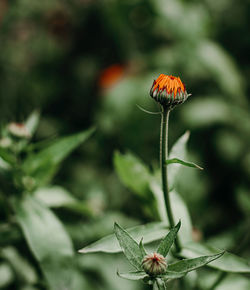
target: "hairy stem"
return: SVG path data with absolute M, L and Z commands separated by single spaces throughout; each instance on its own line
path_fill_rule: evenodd
M 160 162 L 162 178 L 162 188 L 164 196 L 166 210 L 170 226 L 172 229 L 175 225 L 172 210 L 169 195 L 168 183 L 167 168 L 166 160 L 168 159 L 168 125 L 169 115 L 170 111 L 169 108 L 163 107 L 161 119 L 161 124 L 160 145 Z M 175 241 L 175 245 L 177 253 L 180 252 L 181 247 L 179 242 L 178 235 Z

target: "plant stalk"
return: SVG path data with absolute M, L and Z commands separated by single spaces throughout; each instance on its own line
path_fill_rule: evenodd
M 162 279 L 156 278 L 153 284 L 153 290 L 165 290 L 167 289 L 165 284 L 164 281 L 160 280 Z
M 165 202 L 165 206 L 170 226 L 172 229 L 175 225 L 170 200 L 169 194 L 168 181 L 168 177 L 167 166 L 166 162 L 168 158 L 168 125 L 170 110 L 168 107 L 163 107 L 161 118 L 161 123 L 160 144 L 160 162 L 162 178 L 162 188 Z M 179 240 L 177 235 L 175 242 L 175 246 L 177 253 L 180 252 L 181 249 Z

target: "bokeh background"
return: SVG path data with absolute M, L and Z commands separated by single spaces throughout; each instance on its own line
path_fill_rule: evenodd
M 113 155 L 115 150 L 133 152 L 151 167 L 158 166 L 160 116 L 143 113 L 136 105 L 152 111 L 160 110 L 148 94 L 153 81 L 161 73 L 180 76 L 191 96 L 185 104 L 175 109 L 170 117 L 170 146 L 187 130 L 191 131 L 188 159 L 196 162 L 206 170 L 183 169 L 178 186 L 178 190 L 187 204 L 199 239 L 209 239 L 223 247 L 233 247 L 242 235 L 242 228 L 249 224 L 250 212 L 250 120 L 249 116 L 250 70 L 249 52 L 250 48 L 250 0 L 203 0 L 70 0 L 45 0 L 41 1 L 27 0 L 0 0 L 0 121 L 2 126 L 13 121 L 22 122 L 35 108 L 41 112 L 41 121 L 34 139 L 39 141 L 56 136 L 69 134 L 95 126 L 96 133 L 66 160 L 52 183 L 62 186 L 86 205 L 83 211 L 75 213 L 62 209 L 55 210 L 73 239 L 76 250 L 101 237 L 112 232 L 114 219 L 126 227 L 155 220 L 144 212 L 141 200 L 122 185 L 114 170 Z M 95 254 L 81 257 L 81 266 L 87 285 L 85 289 L 140 289 L 143 285 L 125 281 L 116 277 L 117 264 L 127 267 L 126 261 L 119 255 L 112 256 Z M 13 279 L 2 289 L 21 289 L 18 280 Z M 28 250 L 23 254 L 28 261 L 34 262 Z M 250 249 L 245 248 L 242 255 L 248 255 Z

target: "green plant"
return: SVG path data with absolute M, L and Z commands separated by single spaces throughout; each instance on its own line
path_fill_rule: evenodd
M 165 283 L 173 279 L 177 279 L 183 277 L 189 272 L 193 271 L 217 259 L 222 256 L 224 252 L 218 254 L 189 259 L 184 259 L 167 265 L 167 261 L 165 261 L 165 257 L 167 256 L 172 245 L 176 239 L 177 234 L 180 228 L 181 223 L 179 222 L 175 227 L 171 229 L 167 235 L 161 241 L 156 251 L 153 255 L 148 255 L 142 244 L 142 239 L 139 245 L 137 243 L 126 231 L 116 224 L 115 225 L 115 234 L 126 257 L 131 264 L 138 271 L 126 273 L 118 273 L 119 276 L 126 279 L 135 280 L 142 280 L 150 285 L 153 285 L 153 289 L 166 289 Z M 161 267 L 161 262 L 163 263 L 164 260 L 165 267 Z
M 50 186 L 52 179 L 62 162 L 73 150 L 90 137 L 94 130 L 90 129 L 73 135 L 39 143 L 32 143 L 31 139 L 38 125 L 39 119 L 39 113 L 35 112 L 23 123 L 11 123 L 3 128 L 0 149 L 0 174 L 1 182 L 0 199 L 1 217 L 0 230 L 1 240 L 0 261 L 4 261 L 0 268 L 6 280 L 1 281 L 0 287 L 13 285 L 17 279 L 23 287 L 36 287 L 50 289 L 81 289 L 85 284 L 84 278 L 81 277 L 78 266 L 75 262 L 75 253 L 71 238 L 60 220 L 50 208 L 50 200 L 54 198 L 57 191 L 58 202 L 64 202 L 64 207 L 73 208 L 80 205 L 80 201 L 72 197 L 64 188 Z M 33 256 L 38 264 L 39 268 L 24 257 L 22 252 L 28 256 Z M 42 189 L 50 198 L 40 194 Z
M 164 223 L 156 223 L 125 230 L 117 224 L 115 224 L 115 235 L 108 236 L 80 250 L 81 253 L 98 252 L 102 252 L 115 253 L 123 251 L 126 257 L 136 270 L 135 272 L 123 273 L 117 273 L 121 277 L 132 280 L 142 280 L 148 284 L 153 285 L 153 289 L 167 289 L 167 283 L 174 279 L 179 279 L 182 286 L 187 282 L 184 277 L 189 272 L 207 265 L 225 272 L 249 273 L 250 267 L 246 261 L 236 256 L 213 247 L 193 242 L 192 235 L 192 228 L 190 219 L 187 208 L 178 194 L 174 189 L 180 166 L 186 166 L 201 169 L 201 167 L 192 162 L 185 161 L 186 144 L 189 136 L 186 132 L 176 143 L 173 147 L 168 157 L 168 125 L 169 113 L 175 106 L 184 102 L 188 97 L 186 90 L 180 79 L 172 76 L 160 75 L 158 79 L 154 82 L 150 92 L 151 97 L 155 99 L 161 106 L 160 165 L 160 171 L 157 169 L 152 172 L 139 160 L 131 154 L 123 155 L 116 153 L 114 161 L 117 172 L 124 184 L 139 196 L 151 201 L 151 205 L 148 210 L 153 216 L 155 211 Z M 143 245 L 143 240 L 145 245 L 162 239 L 155 253 L 155 254 L 148 255 Z M 167 268 L 165 258 L 174 242 L 175 248 L 168 260 L 172 261 Z M 177 219 L 182 220 L 182 227 L 179 234 L 180 222 L 174 226 Z M 116 243 L 115 236 L 119 243 Z

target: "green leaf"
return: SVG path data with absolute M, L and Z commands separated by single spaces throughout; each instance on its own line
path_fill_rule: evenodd
M 14 270 L 18 278 L 26 283 L 31 284 L 33 284 L 37 282 L 38 278 L 36 273 L 33 267 L 29 264 L 27 260 L 22 257 L 17 250 L 13 247 L 9 246 L 10 247 L 3 248 L 1 252 L 1 256 L 7 260 L 10 264 Z
M 1 158 L 6 162 L 11 165 L 14 165 L 16 162 L 16 160 L 14 156 L 6 151 L 5 149 L 0 147 L 0 158 Z
M 221 271 L 239 273 L 250 273 L 250 265 L 248 261 L 242 258 L 228 252 L 226 252 L 221 258 L 209 264 L 208 266 L 214 268 L 221 270 Z M 202 255 L 206 255 L 217 254 L 222 251 L 221 250 L 217 248 L 200 243 L 190 242 L 183 246 L 183 251 L 182 249 L 181 255 L 188 258 L 193 258 Z
M 46 207 L 30 196 L 27 196 L 21 200 L 15 200 L 13 204 L 16 215 L 16 218 L 21 227 L 30 248 L 35 257 L 38 261 L 51 289 L 74 289 L 74 284 L 73 286 L 75 272 L 73 262 L 73 248 L 72 243 L 68 235 L 65 231 L 62 224 L 53 213 Z
M 139 246 L 141 250 L 141 251 L 143 254 L 143 256 L 146 256 L 147 254 L 143 245 L 143 237 L 140 241 Z
M 124 253 L 124 254 L 128 260 L 137 270 L 141 270 L 141 264 L 144 257 L 144 253 L 141 250 L 141 249 L 137 243 L 129 234 L 129 233 L 122 228 L 116 223 L 115 223 L 114 227 L 114 231 L 117 239 Z
M 186 273 L 182 272 L 178 272 L 168 271 L 167 269 L 166 273 L 163 274 L 158 277 L 160 277 L 164 280 L 177 279 L 182 277 L 186 275 Z
M 130 280 L 141 280 L 149 276 L 143 271 L 134 271 L 136 272 L 121 273 L 117 272 L 117 275 L 122 278 Z
M 80 214 L 81 216 L 85 215 L 89 216 L 93 215 L 91 210 L 86 203 L 75 198 L 64 188 L 59 186 L 52 186 L 50 187 L 46 187 L 37 189 L 34 193 L 34 196 L 39 200 L 49 207 L 56 208 L 62 207 L 66 208 L 72 212 Z
M 221 257 L 224 253 L 225 252 L 221 252 L 221 253 L 213 255 L 207 256 L 202 256 L 197 258 L 189 259 L 185 259 L 175 263 L 168 266 L 168 270 L 170 271 L 186 273 L 197 269 Z
M 13 282 L 14 278 L 14 274 L 9 264 L 5 263 L 1 263 L 0 266 L 0 289 L 4 289 L 7 288 L 8 285 Z
M 39 111 L 35 110 L 36 111 L 33 111 L 27 119 L 25 123 L 26 128 L 27 128 L 29 133 L 32 135 L 34 134 L 38 126 L 40 118 L 40 115 Z
M 57 186 L 52 186 L 50 187 L 40 188 L 34 192 L 34 196 L 39 200 L 41 201 L 49 207 L 60 207 L 69 205 L 77 203 L 77 199 L 73 198 L 71 194 L 65 189 L 63 187 Z
M 221 283 L 216 287 L 216 290 L 229 290 L 236 289 L 245 290 L 249 290 L 250 288 L 250 283 L 249 278 L 245 277 L 241 275 L 233 274 L 228 274 L 223 281 L 219 282 Z M 211 283 L 210 285 L 212 285 Z M 209 289 L 208 287 L 207 289 Z
M 173 159 L 168 159 L 166 162 L 167 165 L 174 163 L 178 163 L 185 166 L 195 168 L 202 170 L 203 170 L 203 168 L 199 166 L 192 162 L 185 161 L 178 158 L 171 158 Z
M 138 158 L 134 155 L 130 153 L 122 154 L 121 153 L 117 151 L 114 155 L 114 164 L 116 172 L 118 175 L 122 183 L 131 190 L 136 193 L 140 196 L 145 196 L 149 194 L 148 185 L 148 184 L 150 177 L 150 173 L 148 169 L 139 158 Z
M 167 228 L 165 221 L 160 223 L 151 223 L 130 228 L 131 229 L 126 229 L 131 236 L 135 239 L 135 241 L 139 243 L 142 237 L 143 237 L 144 244 L 147 244 L 151 242 L 159 240 L 165 236 L 168 231 Z M 80 253 L 91 253 L 100 252 L 113 253 L 117 253 L 122 251 L 120 246 L 114 234 L 111 234 L 79 250 Z
M 236 195 L 237 202 L 240 208 L 245 215 L 248 216 L 250 215 L 250 198 L 249 189 L 247 188 L 242 188 L 242 187 L 238 189 Z
M 181 225 L 181 224 L 180 220 L 179 223 L 173 228 L 170 231 L 162 241 L 161 241 L 157 250 L 157 252 L 165 257 L 166 257 L 170 249 L 173 244 Z
M 182 160 L 185 159 L 187 152 L 186 145 L 187 147 L 187 142 L 189 138 L 190 133 L 188 132 L 187 132 L 179 138 L 174 145 L 171 150 L 169 155 L 169 159 L 178 159 Z M 181 165 L 177 163 L 173 163 L 168 166 L 168 177 L 169 187 L 171 190 L 174 186 L 176 182 L 178 175 L 178 173 L 181 167 Z
M 95 131 L 92 127 L 91 129 L 69 136 L 58 139 L 52 142 L 49 146 L 35 154 L 31 154 L 23 163 L 23 169 L 26 174 L 31 176 L 36 179 L 37 184 L 42 185 L 40 184 L 45 184 L 52 178 L 55 173 L 57 169 L 59 164 L 78 146 L 83 142 Z

